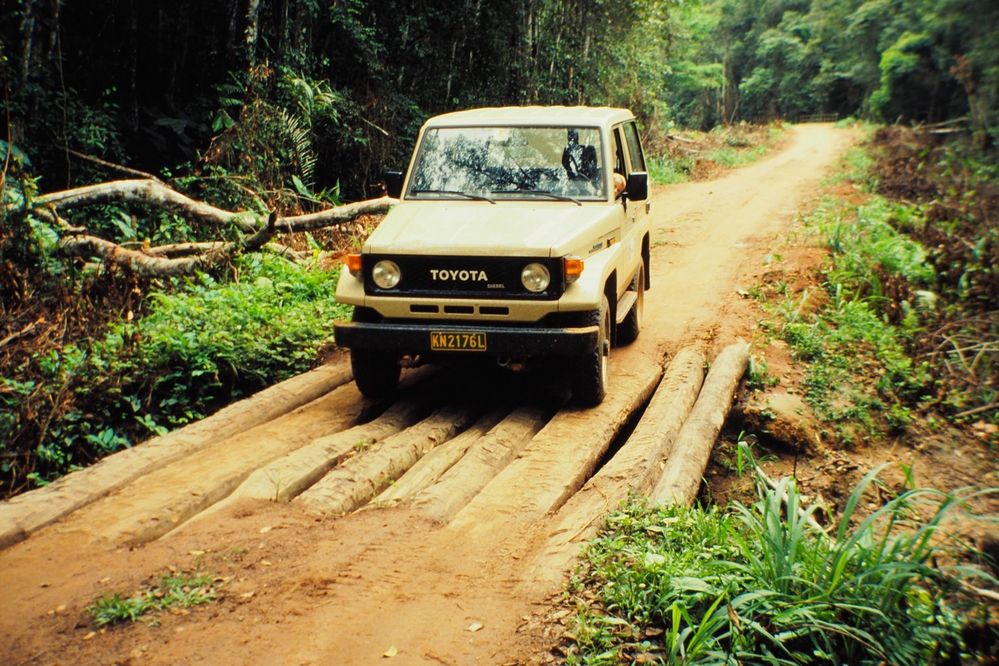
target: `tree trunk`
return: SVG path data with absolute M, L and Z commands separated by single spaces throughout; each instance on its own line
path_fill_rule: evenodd
M 202 420 L 108 457 L 89 467 L 65 476 L 46 486 L 21 494 L 0 504 L 0 550 L 8 546 L 77 509 L 105 496 L 147 473 L 186 456 L 193 455 L 211 444 L 246 431 L 290 412 L 350 381 L 351 373 L 348 365 L 326 365 L 263 390 L 251 397 L 233 404 Z
M 235 254 L 262 249 L 278 231 L 290 233 L 308 231 L 344 223 L 363 215 L 384 213 L 397 200 L 386 198 L 363 201 L 309 214 L 280 218 L 274 212 L 268 216 L 266 224 L 262 224 L 262 216 L 254 213 L 226 211 L 190 198 L 155 180 L 142 179 L 114 181 L 47 194 L 36 198 L 30 213 L 60 226 L 66 234 L 60 241 L 60 250 L 70 256 L 99 257 L 106 261 L 128 266 L 141 275 L 161 277 L 190 274 L 230 258 Z M 232 224 L 252 235 L 238 242 L 218 242 L 174 244 L 158 248 L 133 249 L 87 234 L 81 229 L 69 227 L 57 214 L 61 210 L 104 204 L 110 202 L 142 204 L 178 213 L 186 218 L 222 226 Z M 287 248 L 280 248 L 281 253 L 287 253 Z M 184 254 L 196 256 L 176 257 Z
M 387 503 L 406 500 L 434 484 L 442 476 L 461 460 L 468 450 L 472 446 L 503 419 L 508 413 L 508 409 L 500 408 L 488 413 L 478 420 L 473 426 L 456 437 L 431 451 L 421 459 L 397 481 L 384 491 L 375 499 L 375 503 Z
M 674 443 L 673 451 L 678 453 L 668 459 L 662 475 L 651 494 L 652 499 L 657 503 L 691 505 L 696 498 L 703 474 L 707 466 L 713 446 L 731 408 L 734 391 L 748 364 L 749 348 L 747 343 L 740 341 L 725 348 L 718 356 L 712 365 L 693 409 Z
M 647 493 L 664 460 L 669 458 L 676 439 L 696 400 L 704 379 L 704 356 L 693 347 L 681 349 L 672 359 L 664 377 L 635 430 L 617 453 L 557 513 L 557 522 L 534 568 L 535 574 L 540 577 L 560 577 L 587 542 L 595 536 L 609 513 L 632 492 Z
M 240 500 L 257 499 L 276 501 L 289 501 L 303 492 L 318 481 L 332 469 L 358 452 L 400 432 L 414 423 L 420 415 L 426 413 L 426 406 L 419 402 L 401 401 L 396 403 L 376 419 L 341 432 L 316 439 L 305 446 L 256 470 L 218 507 L 213 507 L 213 512 Z
M 437 483 L 416 495 L 413 504 L 419 512 L 441 522 L 449 520 L 474 496 L 517 456 L 544 425 L 550 416 L 549 410 L 536 407 L 522 407 L 513 412 L 496 427 L 475 442 L 461 459 Z
M 260 0 L 248 0 L 244 34 L 244 44 L 246 61 L 250 67 L 256 65 L 256 48 L 258 39 L 259 25 Z

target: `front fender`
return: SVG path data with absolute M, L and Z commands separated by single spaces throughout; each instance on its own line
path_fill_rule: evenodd
M 607 281 L 615 271 L 624 249 L 622 245 L 615 244 L 585 259 L 585 266 L 582 274 L 576 282 L 570 285 L 558 302 L 558 308 L 559 312 L 583 311 L 594 310 L 599 306 Z

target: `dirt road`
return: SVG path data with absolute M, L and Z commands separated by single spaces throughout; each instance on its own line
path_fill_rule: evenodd
M 813 125 L 791 129 L 786 147 L 771 158 L 713 181 L 658 189 L 653 206 L 652 290 L 647 296 L 645 328 L 636 344 L 613 351 L 610 394 L 603 405 L 589 411 L 563 407 L 537 378 L 511 376 L 489 369 L 461 372 L 415 371 L 403 383 L 411 388 L 383 412 L 365 403 L 337 367 L 322 369 L 201 427 L 174 437 L 173 446 L 141 447 L 42 496 L 0 509 L 0 526 L 9 545 L 0 552 L 0 660 L 4 663 L 208 663 L 365 664 L 383 660 L 403 664 L 525 663 L 537 660 L 543 650 L 533 617 L 547 608 L 569 570 L 579 539 L 602 516 L 568 514 L 571 498 L 625 441 L 663 373 L 663 362 L 683 346 L 698 345 L 708 357 L 740 336 L 750 340 L 756 322 L 738 291 L 752 287 L 794 219 L 855 136 L 829 126 Z M 141 623 L 94 633 L 85 607 L 102 593 L 131 592 L 170 569 L 211 572 L 221 582 L 222 602 L 160 616 L 157 627 Z M 391 486 L 395 469 L 411 470 Z M 300 405 L 280 414 L 279 404 Z

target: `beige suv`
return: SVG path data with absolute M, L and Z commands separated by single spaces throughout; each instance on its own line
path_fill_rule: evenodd
M 336 343 L 350 349 L 354 377 L 363 395 L 380 398 L 394 391 L 402 364 L 437 358 L 487 357 L 518 366 L 533 359 L 560 359 L 571 376 L 574 399 L 585 406 L 599 404 L 607 393 L 610 347 L 634 341 L 640 331 L 645 290 L 649 288 L 649 191 L 645 160 L 634 115 L 624 109 L 576 107 L 514 107 L 467 110 L 431 118 L 422 128 L 407 174 L 388 174 L 389 193 L 400 199 L 363 246 L 362 253 L 348 256 L 337 290 L 338 301 L 356 306 L 352 321 L 335 324 Z

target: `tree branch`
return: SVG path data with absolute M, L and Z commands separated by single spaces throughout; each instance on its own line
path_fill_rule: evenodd
M 231 212 L 190 198 L 155 180 L 118 180 L 46 194 L 35 199 L 33 212 L 57 211 L 114 202 L 150 205 L 177 213 L 187 218 L 208 222 L 219 225 L 234 224 L 245 232 L 255 232 L 262 227 L 263 216 L 250 212 Z M 367 214 L 378 214 L 386 212 L 398 200 L 386 197 L 349 204 L 310 214 L 278 218 L 276 224 L 281 230 L 290 232 L 309 231 L 346 222 Z
M 83 257 L 98 256 L 108 262 L 127 266 L 140 275 L 152 277 L 164 277 L 186 275 L 198 270 L 202 270 L 222 260 L 231 258 L 242 252 L 258 250 L 266 244 L 275 233 L 277 215 L 272 213 L 264 227 L 254 234 L 239 242 L 222 243 L 210 250 L 192 257 L 174 258 L 150 255 L 138 250 L 131 250 L 109 241 L 96 237 L 87 235 L 64 238 L 59 242 L 60 250 L 66 255 Z
M 363 215 L 382 214 L 398 201 L 387 197 L 358 202 L 304 215 L 280 217 L 274 211 L 265 219 L 256 213 L 227 211 L 193 199 L 174 190 L 157 180 L 143 179 L 112 181 L 48 194 L 35 198 L 31 213 L 48 220 L 69 234 L 60 240 L 60 250 L 68 256 L 97 257 L 109 262 L 127 266 L 140 275 L 160 277 L 190 274 L 243 252 L 267 249 L 275 232 L 305 232 L 349 222 Z M 218 225 L 233 224 L 251 235 L 239 242 L 212 241 L 170 244 L 151 248 L 146 244 L 134 249 L 88 234 L 80 227 L 70 227 L 59 215 L 60 210 L 79 208 L 110 202 L 143 204 L 175 212 L 189 219 L 205 221 Z M 294 251 L 282 246 L 274 246 L 269 249 L 280 254 L 298 256 Z
M 137 180 L 121 180 L 80 187 L 44 195 L 36 198 L 33 203 L 36 208 L 50 207 L 56 211 L 115 202 L 150 205 L 178 213 L 186 217 L 221 225 L 234 223 L 245 231 L 255 232 L 261 224 L 257 214 L 226 211 L 190 198 L 155 180 Z

